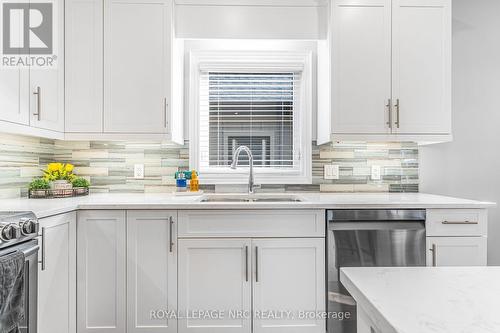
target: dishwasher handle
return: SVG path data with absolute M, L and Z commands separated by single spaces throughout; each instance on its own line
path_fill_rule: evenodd
M 338 231 L 350 231 L 373 230 L 425 230 L 425 222 L 417 222 L 413 221 L 409 222 L 404 221 L 392 222 L 337 222 L 331 221 L 329 224 L 329 230 Z

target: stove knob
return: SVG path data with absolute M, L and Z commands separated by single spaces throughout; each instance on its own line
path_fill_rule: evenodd
M 16 239 L 21 237 L 21 232 L 20 227 L 14 224 L 8 224 L 3 226 L 0 230 L 0 238 L 4 241 L 8 241 Z
M 19 222 L 22 235 L 27 236 L 31 234 L 36 234 L 38 233 L 39 225 L 38 223 L 31 219 L 24 219 Z

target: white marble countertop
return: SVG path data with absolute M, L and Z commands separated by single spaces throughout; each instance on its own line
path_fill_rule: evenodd
M 370 268 L 341 268 L 341 281 L 379 330 L 384 333 L 500 333 L 500 267 L 424 267 L 390 268 Z
M 304 193 L 296 194 L 303 202 L 255 202 L 251 203 L 231 202 L 199 202 L 202 197 L 178 196 L 171 194 L 94 194 L 84 197 L 57 199 L 0 199 L 0 211 L 32 211 L 40 218 L 80 209 L 355 209 L 386 208 L 390 209 L 405 208 L 486 208 L 496 205 L 492 203 L 419 193 L 400 194 L 396 193 L 356 193 L 344 194 Z

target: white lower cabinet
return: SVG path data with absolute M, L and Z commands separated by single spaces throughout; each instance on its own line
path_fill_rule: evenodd
M 207 237 L 203 238 L 177 238 L 177 211 L 143 210 L 86 210 L 78 212 L 77 249 L 77 333 L 84 333 L 253 333 L 325 333 L 325 321 L 314 316 L 325 310 L 325 252 L 324 237 L 298 238 L 260 238 L 251 232 L 240 238 Z
M 154 333 L 158 332 L 171 333 L 177 332 L 177 323 L 174 316 L 168 317 L 177 310 L 177 276 L 176 211 L 106 211 L 79 211 L 78 216 L 78 275 L 77 290 L 78 302 L 77 313 L 79 333 L 91 332 L 96 333 Z
M 312 314 L 319 314 L 325 310 L 325 272 L 324 267 L 325 248 L 323 239 L 261 239 L 251 241 L 255 252 L 255 258 L 253 296 L 253 308 L 254 312 L 253 333 L 308 333 L 325 331 L 325 320 L 318 318 Z M 283 317 L 266 319 L 265 313 L 270 311 L 278 313 L 282 311 L 287 312 Z
M 127 211 L 127 333 L 172 333 L 177 332 L 177 322 L 174 317 L 168 318 L 177 308 L 177 252 L 174 234 L 174 228 L 177 215 L 175 211 Z
M 77 329 L 79 333 L 121 333 L 126 332 L 126 222 L 126 211 L 121 211 L 78 211 L 77 252 Z
M 487 209 L 427 209 L 426 231 L 427 235 L 427 266 L 487 266 Z
M 215 239 L 179 239 L 179 309 L 182 314 L 199 315 L 198 311 L 223 311 L 225 318 L 215 318 L 212 313 L 200 319 L 179 320 L 179 332 L 263 332 L 312 333 L 325 331 L 325 320 L 309 319 L 301 319 L 301 313 L 317 313 L 325 310 L 324 239 L 294 239 Z
M 427 237 L 427 266 L 487 266 L 487 237 Z
M 76 213 L 72 212 L 39 220 L 42 234 L 40 246 L 44 249 L 39 254 L 41 264 L 38 273 L 39 284 L 38 289 L 38 333 L 60 333 L 75 332 L 76 328 Z
M 179 333 L 190 332 L 205 332 L 238 333 L 251 332 L 251 289 L 252 285 L 251 274 L 251 239 L 181 239 L 179 243 L 179 309 L 182 316 L 189 315 L 193 318 L 179 320 Z M 196 315 L 201 311 L 224 311 L 224 318 L 217 319 Z M 231 318 L 228 311 L 241 314 Z

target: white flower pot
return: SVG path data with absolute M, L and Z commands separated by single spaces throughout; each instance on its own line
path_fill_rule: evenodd
M 51 184 L 52 189 L 57 190 L 63 190 L 72 189 L 72 184 L 65 180 L 55 180 L 57 181 L 53 181 Z

